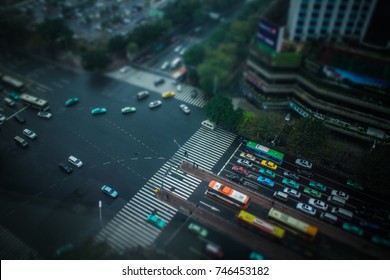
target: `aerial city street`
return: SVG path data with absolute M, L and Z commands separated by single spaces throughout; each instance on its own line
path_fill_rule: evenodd
M 332 1 L 298 0 L 209 1 L 155 1 L 151 0 L 95 1 L 12 1 L 0 9 L 1 19 L 8 15 L 6 28 L 0 32 L 0 243 L 1 260 L 64 259 L 296 260 L 323 260 L 390 259 L 390 206 L 389 179 L 390 115 L 389 38 L 376 30 L 389 3 L 383 0 L 371 1 L 343 0 Z

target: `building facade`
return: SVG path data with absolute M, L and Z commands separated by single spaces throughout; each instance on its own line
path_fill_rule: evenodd
M 269 8 L 261 17 L 256 37 L 250 51 L 243 74 L 242 92 L 245 97 L 261 109 L 273 109 L 292 110 L 302 117 L 316 118 L 324 121 L 325 125 L 335 131 L 370 141 L 374 139 L 385 142 L 390 141 L 390 58 L 380 51 L 361 48 L 361 42 L 367 31 L 367 24 L 377 1 L 329 0 L 320 1 L 312 0 L 279 0 L 281 6 L 289 3 L 284 23 L 278 15 L 278 22 L 273 15 L 278 5 Z M 297 24 L 303 20 L 302 9 L 315 15 L 321 24 L 310 25 L 312 16 L 306 16 L 302 25 Z M 352 11 L 356 11 L 357 17 L 365 20 L 354 20 L 351 29 L 347 28 Z M 347 30 L 354 37 L 353 44 L 345 44 Z M 331 14 L 322 38 L 323 25 L 330 10 Z M 338 16 L 341 9 L 346 16 Z M 314 33 L 307 32 L 313 27 Z M 340 9 L 335 10 L 337 5 Z

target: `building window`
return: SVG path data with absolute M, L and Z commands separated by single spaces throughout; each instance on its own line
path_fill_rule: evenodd
M 333 10 L 334 9 L 334 5 L 332 4 L 328 4 L 326 7 L 327 10 L 330 11 L 328 10 Z
M 295 36 L 294 39 L 294 41 L 300 41 L 301 39 L 301 37 L 299 36 Z

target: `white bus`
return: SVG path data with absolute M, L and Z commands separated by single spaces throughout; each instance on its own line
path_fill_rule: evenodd
M 26 105 L 28 105 L 32 107 L 41 111 L 46 111 L 49 109 L 48 102 L 48 101 L 23 93 L 20 97 L 21 102 Z
M 1 83 L 5 86 L 20 93 L 21 92 L 25 89 L 25 86 L 23 82 L 16 79 L 10 76 L 6 75 L 3 75 L 1 79 Z

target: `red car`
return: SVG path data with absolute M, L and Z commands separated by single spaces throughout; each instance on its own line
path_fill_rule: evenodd
M 240 166 L 234 165 L 232 168 L 233 171 L 240 174 L 244 175 L 248 175 L 249 171 L 245 169 L 246 168 Z

